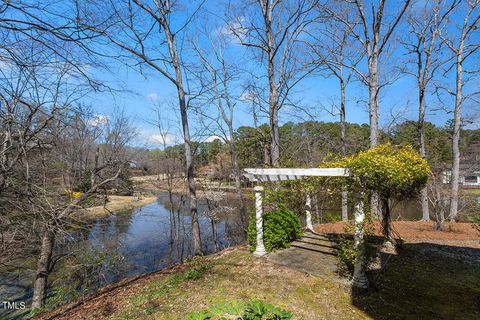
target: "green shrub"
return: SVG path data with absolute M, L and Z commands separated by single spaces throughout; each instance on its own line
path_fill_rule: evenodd
M 274 306 L 268 303 L 258 300 L 251 300 L 244 303 L 240 301 L 234 300 L 212 306 L 207 310 L 198 311 L 187 315 L 186 320 L 193 320 L 226 319 L 258 320 L 288 320 L 292 318 L 292 313 Z
M 339 247 L 337 255 L 337 266 L 339 275 L 346 277 L 350 277 L 353 275 L 354 267 L 356 260 L 357 253 L 354 247 L 353 239 L 348 237 L 342 237 L 340 240 Z
M 292 241 L 301 237 L 302 235 L 301 225 L 299 219 L 293 212 L 283 209 L 273 211 L 264 213 L 263 218 L 264 241 L 265 249 L 269 252 L 284 248 L 287 248 Z M 248 240 L 251 246 L 250 247 L 251 251 L 254 251 L 256 247 L 256 219 L 252 218 L 248 227 Z
M 116 194 L 119 195 L 125 196 L 129 196 L 133 195 L 134 191 L 134 184 L 129 174 L 123 174 L 121 175 L 120 175 L 118 180 L 117 183 L 117 190 Z
M 83 174 L 80 180 L 74 188 L 73 192 L 74 191 L 76 191 L 84 193 L 88 191 L 91 187 L 91 172 L 87 172 Z
M 337 253 L 337 271 L 340 276 L 351 278 L 353 275 L 355 265 L 357 257 L 357 251 L 354 244 L 354 226 L 352 223 L 348 223 L 345 227 L 345 234 L 341 236 Z M 375 260 L 377 253 L 376 249 L 372 242 L 372 237 L 374 230 L 373 226 L 370 221 L 367 220 L 364 224 L 365 240 L 365 260 L 367 267 Z
M 272 210 L 282 209 L 287 210 L 294 211 L 304 207 L 305 203 L 305 191 L 302 184 L 298 181 L 284 181 L 278 184 L 277 188 L 266 188 L 264 198 L 264 206 Z
M 190 269 L 183 274 L 183 278 L 186 280 L 196 280 L 200 279 L 209 268 L 209 266 L 205 261 L 203 257 L 195 257 L 189 260 L 188 259 L 188 264 L 190 268 Z

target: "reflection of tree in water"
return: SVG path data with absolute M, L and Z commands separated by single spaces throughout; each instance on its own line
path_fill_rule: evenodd
M 165 203 L 161 203 L 168 209 L 169 215 L 170 226 L 169 227 L 169 241 L 167 261 L 167 265 L 172 265 L 178 262 L 183 262 L 183 258 L 185 253 L 185 215 L 188 210 L 186 210 L 186 203 L 184 195 L 176 196 L 172 195 L 172 193 L 169 193 L 168 201 Z
M 236 194 L 232 194 L 225 191 L 217 190 L 211 190 L 207 188 L 204 188 L 204 194 L 205 208 L 203 214 L 209 219 L 211 227 L 211 238 L 213 242 L 213 246 L 215 251 L 240 243 L 245 242 L 245 230 L 243 230 L 243 225 L 241 213 L 239 206 L 239 201 Z
M 227 206 L 232 206 L 232 210 L 229 214 L 222 218 L 224 221 L 224 235 L 223 235 L 225 243 L 224 247 L 239 244 L 245 242 L 246 238 L 245 239 L 246 232 L 242 223 L 241 213 L 237 197 L 237 195 L 226 193 L 224 198 L 220 201 Z M 245 199 L 247 206 L 248 208 L 248 199 Z
M 233 208 L 222 203 L 222 201 L 225 197 L 225 191 L 204 190 L 204 198 L 206 202 L 206 207 L 202 214 L 209 219 L 211 226 L 211 230 L 214 247 L 215 252 L 219 250 L 218 241 L 217 224 L 220 220 L 222 215 L 226 216 L 233 211 Z
M 57 254 L 54 258 L 56 265 L 61 264 L 53 276 L 49 291 L 50 305 L 61 304 L 76 299 L 105 285 L 120 280 L 130 270 L 131 266 L 121 253 L 122 235 L 127 232 L 132 216 L 131 212 L 118 215 L 112 215 L 106 218 L 101 218 L 94 221 L 74 221 L 56 243 L 56 250 Z
M 237 202 L 234 195 L 221 191 L 208 191 L 202 192 L 198 202 L 198 211 L 200 216 L 204 218 L 200 220 L 203 248 L 206 253 L 222 249 L 228 246 L 244 241 L 241 225 L 240 213 L 236 205 Z M 168 194 L 164 194 L 159 197 L 159 201 L 170 213 L 170 219 L 172 222 L 170 228 L 170 250 L 174 253 L 171 254 L 173 263 L 181 261 L 186 257 L 192 254 L 191 250 L 192 246 L 190 239 L 190 226 L 188 206 L 188 199 L 179 195 L 168 196 Z
M 150 206 L 89 221 L 70 221 L 65 233 L 58 237 L 55 250 L 57 254 L 54 258 L 57 266 L 53 275 L 49 293 L 51 305 L 63 303 L 80 297 L 107 284 L 118 281 L 125 277 L 157 270 L 183 261 L 194 252 L 191 237 L 191 229 L 187 198 L 181 195 L 175 195 L 161 194 L 157 203 Z M 208 194 L 208 201 L 204 198 L 199 200 L 199 212 L 203 217 L 201 221 L 202 238 L 207 253 L 239 243 L 242 239 L 241 222 L 234 197 L 223 192 Z M 143 233 L 143 229 L 138 229 L 139 220 L 150 228 Z M 133 225 L 137 225 L 136 233 L 132 234 L 130 229 Z

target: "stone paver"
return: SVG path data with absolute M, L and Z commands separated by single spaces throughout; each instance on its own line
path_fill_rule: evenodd
M 337 257 L 336 259 L 337 244 L 324 235 L 310 232 L 305 232 L 302 238 L 292 243 L 290 248 L 278 251 L 268 254 L 266 258 L 270 261 L 290 268 L 299 271 L 338 282 L 347 284 L 348 280 L 338 277 L 337 272 Z

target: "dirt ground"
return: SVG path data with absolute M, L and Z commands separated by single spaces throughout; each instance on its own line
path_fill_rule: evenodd
M 416 242 L 420 240 L 437 241 L 476 241 L 480 242 L 480 233 L 472 227 L 472 223 L 451 223 L 449 222 L 445 223 L 445 231 L 436 231 L 434 228 L 434 222 L 418 221 L 395 221 L 392 228 L 395 236 L 397 236 L 406 241 Z M 315 232 L 330 234 L 339 234 L 344 233 L 348 222 L 339 222 L 335 223 L 319 224 L 314 226 Z M 381 235 L 381 228 L 379 222 L 374 222 L 375 231 L 376 235 Z
M 166 179 L 161 179 L 156 175 L 149 175 L 147 176 L 138 176 L 132 177 L 132 179 L 138 189 L 143 190 L 169 191 L 169 187 Z M 175 193 L 185 192 L 185 180 L 182 178 L 174 178 L 172 182 L 171 191 Z
M 146 196 L 139 200 L 135 200 L 133 196 L 125 196 L 109 195 L 108 197 L 109 201 L 107 202 L 106 206 L 99 206 L 91 207 L 81 211 L 79 214 L 83 216 L 93 217 L 97 217 L 110 214 L 112 212 L 132 209 L 146 205 L 155 202 L 157 198 L 156 196 Z

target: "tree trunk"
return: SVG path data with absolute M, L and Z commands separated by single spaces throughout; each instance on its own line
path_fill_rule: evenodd
M 262 13 L 265 25 L 265 30 L 267 43 L 268 61 L 268 66 L 269 96 L 269 117 L 271 141 L 271 162 L 273 167 L 278 167 L 280 160 L 280 144 L 278 123 L 279 99 L 278 85 L 275 78 L 275 57 L 278 48 L 275 47 L 274 34 L 272 28 L 272 22 L 273 12 L 275 5 L 273 2 L 267 1 L 261 1 Z
M 212 231 L 212 235 L 214 243 L 214 252 L 218 252 L 219 248 L 218 245 L 217 232 L 216 223 L 212 217 L 211 221 Z
M 426 155 L 425 143 L 424 130 L 425 106 L 425 88 L 423 83 L 419 83 L 419 111 L 418 128 L 419 150 L 420 155 L 425 159 Z M 430 219 L 428 200 L 428 191 L 427 186 L 421 190 L 422 219 L 424 221 L 429 221 Z
M 456 92 L 455 101 L 454 122 L 452 138 L 452 149 L 453 157 L 451 181 L 451 189 L 450 212 L 449 217 L 450 221 L 455 222 L 457 218 L 458 204 L 459 177 L 460 157 L 459 142 L 460 144 L 461 115 L 462 93 L 463 79 L 462 60 L 463 58 L 462 51 L 459 51 L 457 55 L 456 72 Z
M 185 159 L 186 171 L 189 194 L 189 198 L 191 221 L 193 239 L 194 251 L 194 255 L 203 255 L 202 249 L 199 223 L 198 221 L 197 200 L 196 193 L 195 176 L 192 151 L 191 148 L 191 138 L 190 136 L 185 93 L 183 86 L 182 70 L 180 64 L 174 36 L 171 34 L 168 22 L 163 21 L 162 25 L 164 30 L 165 36 L 168 44 L 170 56 L 172 60 L 172 64 L 175 70 L 175 82 L 177 90 L 184 139 Z
M 343 77 L 343 69 L 341 63 L 340 66 L 339 74 L 341 94 L 340 111 L 340 119 L 341 133 L 342 155 L 345 157 L 347 153 L 346 136 L 346 120 L 345 95 L 346 97 L 345 90 L 345 83 Z M 342 211 L 342 221 L 348 221 L 348 192 L 344 190 L 341 195 L 342 197 L 341 201 Z M 339 57 L 342 59 L 342 56 Z
M 370 131 L 370 148 L 376 147 L 379 143 L 378 113 L 378 98 L 379 88 L 378 65 L 378 53 L 375 48 L 374 51 L 371 55 L 369 59 L 369 72 L 370 76 L 369 89 L 369 109 Z M 379 219 L 381 218 L 380 202 L 379 198 L 378 193 L 374 191 L 371 197 L 371 214 Z
M 384 201 L 383 199 L 383 217 L 382 222 L 383 234 L 386 242 L 391 242 L 392 239 L 391 234 L 391 223 L 390 208 L 389 201 L 385 199 Z
M 369 72 L 370 76 L 369 89 L 369 109 L 370 131 L 370 147 L 372 148 L 376 147 L 379 143 L 379 138 L 378 115 L 379 111 L 378 104 L 379 84 L 378 67 L 378 53 L 374 52 L 369 60 Z
M 114 176 L 104 180 L 100 183 L 96 184 L 92 178 L 92 187 L 78 198 L 74 199 L 54 220 L 50 220 L 45 226 L 45 232 L 43 236 L 42 241 L 39 258 L 37 262 L 37 268 L 33 291 L 32 304 L 32 308 L 41 308 L 45 302 L 48 277 L 52 267 L 51 261 L 57 228 L 56 221 L 60 221 L 72 213 L 77 208 L 79 204 L 85 201 L 88 197 L 96 192 L 100 188 L 107 184 L 107 183 L 115 181 L 119 176 L 121 172 L 121 167 Z M 96 170 L 92 170 L 93 173 Z
M 447 201 L 441 192 L 441 190 L 439 190 L 440 198 L 439 196 L 440 201 L 442 201 L 441 203 L 439 215 L 439 221 L 438 226 L 439 230 L 443 231 L 444 230 L 445 214 L 445 208 L 446 208 L 448 204 L 448 199 Z M 440 188 L 442 188 L 441 186 Z
M 236 158 L 236 154 L 234 146 L 234 137 L 233 128 L 230 122 L 229 125 L 229 134 L 230 138 L 229 143 L 229 149 L 235 180 L 236 191 L 239 201 L 239 207 L 241 219 L 242 228 L 243 232 L 243 236 L 246 236 L 247 228 L 247 216 L 244 196 L 241 187 L 241 172 Z
M 194 251 L 194 255 L 203 255 L 202 249 L 200 231 L 197 208 L 197 202 L 194 167 L 193 162 L 193 157 L 191 149 L 191 145 L 188 121 L 185 100 L 185 96 L 181 84 L 178 89 L 179 100 L 184 138 L 185 159 L 188 189 L 189 193 L 189 199 L 191 222 L 193 239 Z
M 272 166 L 272 162 L 270 148 L 271 150 L 271 144 L 269 145 L 270 144 L 266 141 L 264 141 L 262 142 L 263 146 L 264 162 L 264 166 L 266 167 L 270 167 Z
M 273 106 L 275 107 L 271 107 L 270 114 L 270 134 L 272 141 L 271 152 L 272 154 L 270 158 L 271 158 L 272 166 L 275 167 L 279 167 L 280 165 L 280 134 L 278 126 L 278 106 Z
M 51 257 L 52 257 L 55 239 L 55 233 L 54 226 L 47 225 L 45 232 L 43 236 L 39 259 L 37 263 L 37 267 L 36 274 L 33 291 L 32 304 L 32 308 L 41 308 L 45 304 L 46 296 L 46 292 L 51 264 Z

